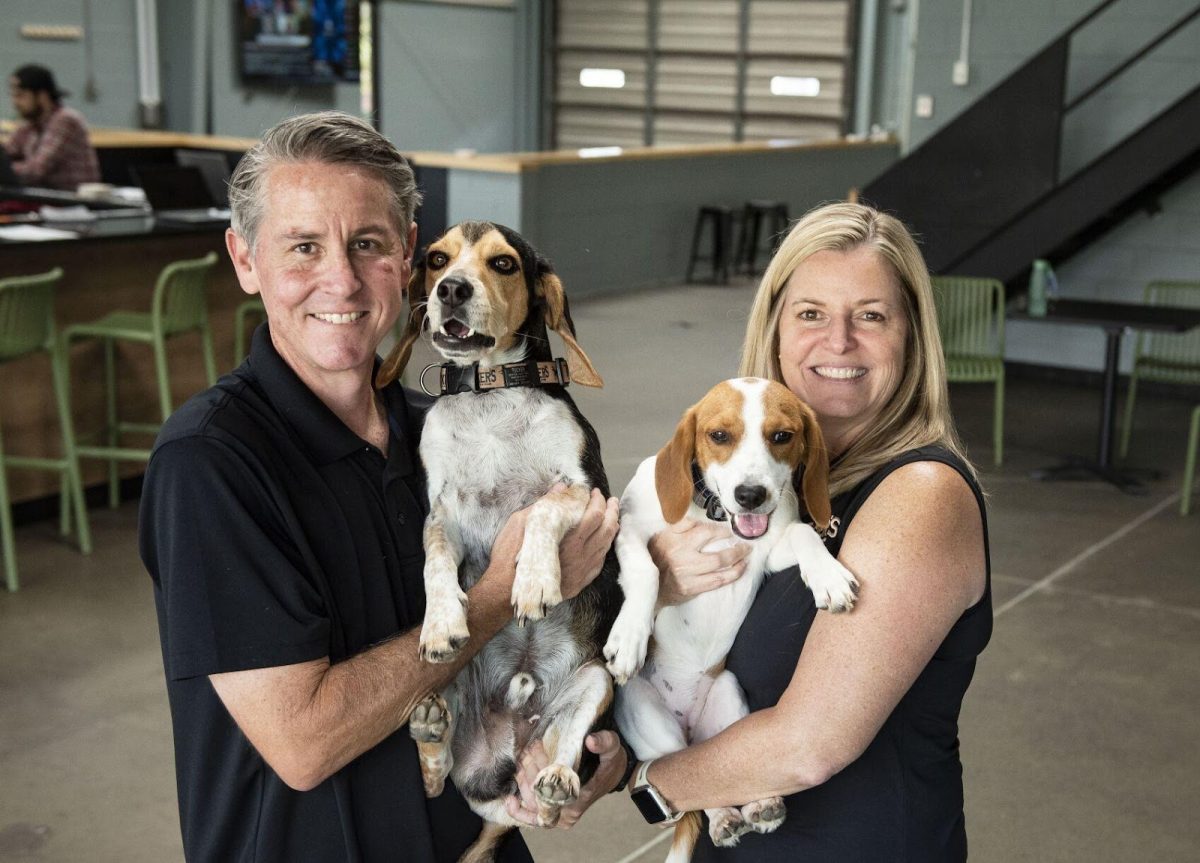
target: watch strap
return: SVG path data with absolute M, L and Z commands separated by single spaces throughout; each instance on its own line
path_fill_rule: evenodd
M 627 742 L 623 738 L 618 735 L 618 740 L 626 755 L 627 763 L 624 771 L 620 779 L 610 792 L 610 793 L 623 791 L 628 785 L 632 776 L 638 765 L 638 761 L 633 751 Z

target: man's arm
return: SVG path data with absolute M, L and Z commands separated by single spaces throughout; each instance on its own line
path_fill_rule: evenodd
M 17 177 L 26 185 L 36 185 L 44 180 L 47 174 L 63 160 L 65 150 L 72 137 L 87 134 L 65 114 L 59 110 L 48 122 L 32 154 L 23 160 L 13 162 L 13 170 Z
M 489 568 L 468 593 L 470 640 L 454 663 L 431 665 L 418 660 L 419 629 L 415 629 L 334 665 L 324 659 L 284 666 L 210 675 L 210 682 L 241 730 L 285 783 L 298 790 L 311 789 L 402 726 L 416 703 L 444 687 L 477 651 L 511 619 L 511 590 L 516 558 L 524 534 L 524 510 L 510 518 L 494 543 Z M 594 492 L 580 524 L 564 539 L 561 549 L 564 597 L 575 595 L 597 575 L 616 532 L 617 502 Z

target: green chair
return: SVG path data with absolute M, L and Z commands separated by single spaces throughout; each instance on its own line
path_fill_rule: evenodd
M 257 296 L 240 303 L 235 310 L 234 367 L 239 366 L 246 356 L 246 332 L 247 320 L 249 317 L 255 326 L 258 322 L 266 319 L 266 313 L 262 300 Z
M 1003 430 L 1005 370 L 1003 361 L 1005 342 L 1005 295 L 1003 283 L 994 279 L 960 276 L 937 276 L 932 279 L 940 333 L 946 362 L 948 379 L 957 382 L 994 382 L 995 392 L 993 428 L 994 465 L 1000 467 L 1003 459 Z
M 1185 516 L 1189 514 L 1198 453 L 1200 449 L 1200 404 L 1192 411 L 1183 483 L 1180 512 Z
M 150 449 L 121 446 L 121 437 L 126 432 L 157 433 L 160 423 L 122 422 L 117 415 L 117 386 L 115 363 L 115 342 L 121 340 L 152 344 L 153 348 L 162 421 L 166 420 L 173 411 L 166 351 L 166 340 L 180 333 L 199 332 L 208 385 L 216 382 L 216 370 L 207 312 L 206 284 L 218 257 L 212 251 L 202 258 L 170 263 L 161 271 L 156 284 L 150 312 L 115 311 L 93 322 L 72 325 L 64 331 L 64 340 L 68 348 L 74 340 L 92 338 L 103 340 L 105 353 L 106 416 L 105 445 L 79 445 L 78 452 L 81 457 L 104 459 L 109 462 L 109 503 L 113 508 L 119 504 L 118 460 L 143 461 L 149 459 Z
M 1120 458 L 1126 458 L 1132 432 L 1133 416 L 1138 382 L 1143 379 L 1178 384 L 1200 385 L 1200 328 L 1182 334 L 1143 332 L 1138 334 L 1123 418 L 1119 449 Z M 1170 281 L 1154 281 L 1145 288 L 1144 302 L 1150 305 L 1191 307 L 1200 307 L 1200 282 Z
M 71 417 L 65 353 L 56 333 L 54 318 L 54 292 L 63 272 L 60 267 L 43 274 L 0 280 L 0 363 L 12 360 L 40 351 L 49 353 L 62 439 L 63 456 L 58 458 L 6 455 L 0 439 L 0 529 L 6 585 L 9 591 L 17 591 L 19 587 L 7 476 L 7 467 L 56 471 L 60 476 L 60 531 L 64 536 L 70 533 L 73 508 L 79 548 L 84 554 L 92 552 L 92 543 L 84 499 Z

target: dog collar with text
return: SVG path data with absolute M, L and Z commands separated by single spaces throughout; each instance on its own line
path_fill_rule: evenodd
M 539 361 L 529 360 L 497 366 L 481 368 L 478 362 L 464 367 L 453 363 L 433 364 L 425 367 L 421 375 L 421 387 L 428 395 L 435 396 L 472 392 L 481 392 L 514 387 L 567 386 L 570 382 L 569 369 L 565 359 L 559 358 L 552 361 Z M 425 387 L 424 378 L 430 368 L 439 368 L 438 392 L 431 392 Z
M 714 521 L 727 521 L 727 513 L 717 495 L 708 488 L 703 479 L 697 463 L 693 461 L 691 466 L 693 482 L 693 502 L 705 511 L 707 517 Z

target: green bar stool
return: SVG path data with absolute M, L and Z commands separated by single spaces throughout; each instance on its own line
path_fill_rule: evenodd
M 149 459 L 150 449 L 121 446 L 122 435 L 127 432 L 157 433 L 161 423 L 138 423 L 121 421 L 117 415 L 117 402 L 115 360 L 115 341 L 122 340 L 147 343 L 153 346 L 162 422 L 173 412 L 165 342 L 169 337 L 190 332 L 199 332 L 207 379 L 210 386 L 216 382 L 216 368 L 207 311 L 206 284 L 218 257 L 214 251 L 201 258 L 174 262 L 163 269 L 157 280 L 150 313 L 117 311 L 91 322 L 72 325 L 63 332 L 67 349 L 75 339 L 98 338 L 104 342 L 105 363 L 106 409 L 105 445 L 79 445 L 77 449 L 81 457 L 103 459 L 109 461 L 109 502 L 112 507 L 120 505 L 117 461 L 144 461 Z
M 40 350 L 49 354 L 61 432 L 63 454 L 61 458 L 6 455 L 0 438 L 0 538 L 3 548 L 3 561 L 7 590 L 15 592 L 19 587 L 7 476 L 7 467 L 56 471 L 60 476 L 60 532 L 65 536 L 70 533 L 72 509 L 75 517 L 78 544 L 82 553 L 89 554 L 92 547 L 69 404 L 66 353 L 56 334 L 53 309 L 55 288 L 64 273 L 60 267 L 44 274 L 0 280 L 0 362 L 7 362 Z
M 249 318 L 254 326 L 259 322 L 267 317 L 263 303 L 259 297 L 254 297 L 239 304 L 235 311 L 234 367 L 240 365 L 246 356 L 246 333 L 247 319 Z

